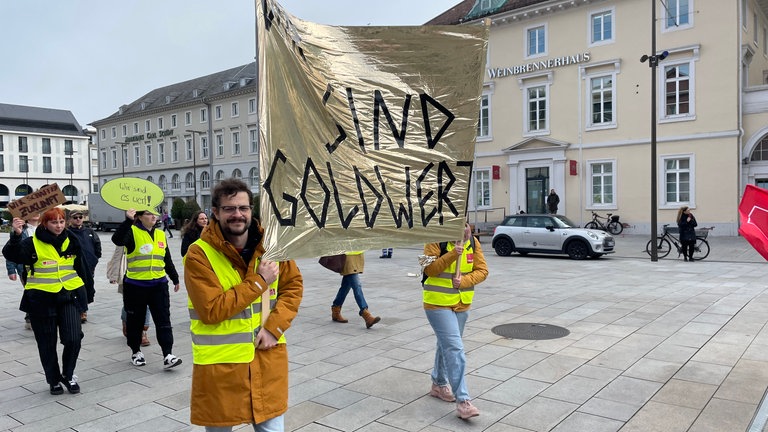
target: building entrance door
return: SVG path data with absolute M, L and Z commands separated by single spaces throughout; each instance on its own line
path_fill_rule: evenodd
M 547 213 L 546 204 L 546 198 L 549 188 L 549 168 L 545 167 L 538 168 L 526 168 L 526 213 Z

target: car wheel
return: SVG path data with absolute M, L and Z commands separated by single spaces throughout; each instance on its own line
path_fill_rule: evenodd
M 585 242 L 577 240 L 569 243 L 566 249 L 566 253 L 568 254 L 571 259 L 577 260 L 581 260 L 585 259 L 589 256 L 590 252 L 589 248 Z
M 494 244 L 494 248 L 497 255 L 502 256 L 509 256 L 512 252 L 514 248 L 513 242 L 507 238 L 498 238 Z

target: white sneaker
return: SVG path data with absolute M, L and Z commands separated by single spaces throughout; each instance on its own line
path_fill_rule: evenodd
M 146 365 L 146 361 L 144 356 L 142 352 L 140 351 L 139 351 L 131 355 L 131 361 L 134 366 L 142 366 Z
M 165 369 L 169 369 L 174 367 L 182 363 L 182 360 L 172 354 L 168 354 L 164 359 L 164 367 Z

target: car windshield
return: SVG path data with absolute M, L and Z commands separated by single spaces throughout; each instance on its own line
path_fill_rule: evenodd
M 552 218 L 558 228 L 577 228 L 578 226 L 570 220 L 564 216 L 558 215 L 552 215 Z

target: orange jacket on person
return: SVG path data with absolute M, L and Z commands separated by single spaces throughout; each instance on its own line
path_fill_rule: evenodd
M 191 403 L 191 422 L 198 425 L 211 426 L 231 426 L 247 423 L 259 423 L 286 413 L 288 406 L 288 361 L 286 344 L 278 344 L 276 348 L 255 351 L 254 360 L 248 363 L 193 365 Z M 227 319 L 249 307 L 261 294 L 259 288 L 245 279 L 246 270 L 254 268 L 256 259 L 263 255 L 264 249 L 260 240 L 250 264 L 245 263 L 235 248 L 225 241 L 218 223 L 212 223 L 203 230 L 200 238 L 225 255 L 243 278 L 243 282 L 226 291 L 222 290 L 219 280 L 201 247 L 194 244 L 188 250 L 185 263 L 185 283 L 189 297 L 200 320 L 206 323 L 216 323 Z M 279 280 L 277 301 L 263 327 L 277 338 L 288 330 L 297 313 L 303 295 L 303 280 L 295 261 L 279 262 Z M 263 236 L 263 228 L 251 226 Z M 290 333 L 286 333 L 287 343 L 291 343 Z

